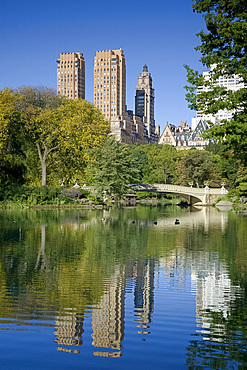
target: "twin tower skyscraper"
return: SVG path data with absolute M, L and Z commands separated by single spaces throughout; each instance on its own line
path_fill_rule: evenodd
M 152 86 L 152 78 L 146 65 L 143 67 L 143 71 L 138 78 L 138 85 L 136 86 L 135 107 L 135 115 L 132 110 L 127 110 L 126 103 L 126 70 L 125 57 L 122 49 L 114 50 L 97 51 L 94 60 L 94 105 L 100 109 L 110 123 L 111 129 L 111 133 L 115 135 L 118 140 L 125 143 L 134 143 L 145 144 L 158 142 L 159 136 L 159 126 L 155 127 L 154 112 L 154 89 Z M 82 53 L 78 52 L 62 53 L 57 61 L 57 94 L 66 96 L 71 99 L 85 98 L 85 61 Z

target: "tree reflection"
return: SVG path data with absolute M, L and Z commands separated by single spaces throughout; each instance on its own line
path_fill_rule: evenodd
M 145 335 L 152 332 L 152 316 L 154 311 L 155 291 L 155 274 L 157 268 L 161 263 L 168 275 L 170 287 L 176 283 L 171 274 L 178 276 L 180 287 L 186 278 L 186 273 L 190 270 L 192 283 L 196 288 L 196 308 L 197 332 L 187 347 L 187 364 L 189 368 L 206 367 L 223 369 L 233 367 L 238 363 L 246 363 L 246 311 L 247 261 L 246 236 L 244 219 L 237 218 L 234 214 L 212 219 L 209 210 L 189 216 L 184 210 L 179 211 L 180 227 L 174 227 L 175 212 L 171 216 L 160 208 L 139 207 L 135 209 L 123 210 L 116 209 L 97 211 L 66 211 L 0 212 L 0 276 L 1 280 L 0 293 L 0 304 L 1 316 L 18 320 L 44 320 L 48 325 L 55 326 L 54 335 L 58 350 L 79 353 L 79 349 L 83 344 L 85 318 L 90 309 L 92 324 L 92 342 L 97 356 L 120 356 L 125 336 L 125 312 L 126 282 L 131 280 L 133 285 L 133 294 L 134 322 L 138 333 Z M 226 227 L 227 216 L 230 220 L 230 227 Z

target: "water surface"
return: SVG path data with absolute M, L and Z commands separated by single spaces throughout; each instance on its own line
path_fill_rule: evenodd
M 246 298 L 247 278 L 247 253 L 246 218 L 231 212 L 220 212 L 207 206 L 201 209 L 181 209 L 177 207 L 152 207 L 138 206 L 137 208 L 100 210 L 0 210 L 0 369 L 62 369 L 73 368 L 78 369 L 247 369 L 247 302 Z M 179 224 L 175 225 L 175 219 L 179 219 Z

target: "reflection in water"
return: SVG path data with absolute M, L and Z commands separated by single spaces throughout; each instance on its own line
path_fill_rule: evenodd
M 96 358 L 105 357 L 124 358 L 125 344 L 133 326 L 138 337 L 148 338 L 147 342 L 151 347 L 155 329 L 152 323 L 155 305 L 161 304 L 164 292 L 173 292 L 182 306 L 185 304 L 181 292 L 186 293 L 186 300 L 195 300 L 196 314 L 193 318 L 197 328 L 190 327 L 190 337 L 185 336 L 183 345 L 187 353 L 182 363 L 192 368 L 213 368 L 222 369 L 246 365 L 247 326 L 245 317 L 247 306 L 245 290 L 247 278 L 246 221 L 233 213 L 219 212 L 207 207 L 191 211 L 166 208 L 137 207 L 132 209 L 114 209 L 99 211 L 42 211 L 21 213 L 0 212 L 0 313 L 0 331 L 21 328 L 30 328 L 34 325 L 41 327 L 53 327 L 57 352 L 72 353 L 85 356 L 84 347 L 88 348 L 89 341 L 93 349 L 92 355 Z M 181 331 L 177 323 L 180 319 L 178 308 L 166 318 L 161 312 L 159 324 L 162 334 L 174 325 L 173 337 L 177 333 L 176 344 L 181 340 Z M 128 305 L 128 312 L 126 317 L 126 294 L 132 294 L 132 306 Z M 154 346 L 150 362 L 156 360 L 159 346 Z M 159 363 L 163 365 L 166 358 L 162 352 Z M 162 344 L 164 337 L 161 333 L 157 343 Z M 179 227 L 173 222 L 177 217 L 180 221 Z M 145 352 L 142 364 L 149 357 Z M 139 348 L 137 338 L 134 347 Z
M 125 290 L 125 270 L 117 267 L 115 274 L 111 277 L 109 287 L 107 287 L 98 305 L 94 306 L 94 309 L 92 313 L 92 326 L 93 333 L 92 335 L 93 341 L 92 343 L 94 347 L 101 347 L 115 349 L 121 349 L 122 345 L 121 343 L 124 337 L 124 312 Z
M 138 323 L 137 327 L 139 328 L 138 334 L 149 334 L 150 332 L 148 331 L 149 327 L 148 324 L 151 323 L 151 315 L 153 311 L 154 301 L 154 275 L 155 263 L 154 259 L 141 259 L 136 261 L 133 267 L 133 277 L 135 281 L 134 298 L 135 315 L 136 319 L 134 320 Z
M 68 316 L 56 317 L 56 329 L 54 335 L 55 333 L 56 338 L 55 342 L 59 344 L 60 345 L 65 345 L 69 346 L 73 345 L 77 346 L 82 345 L 82 335 L 84 331 L 83 328 L 83 315 L 79 315 L 69 311 L 71 311 L 72 310 L 68 310 Z
M 227 319 L 230 312 L 230 307 L 232 300 L 238 296 L 241 290 L 240 286 L 233 286 L 229 277 L 226 266 L 220 261 L 218 254 L 214 252 L 210 253 L 205 253 L 199 252 L 194 261 L 191 273 L 191 278 L 196 287 L 196 307 L 197 317 L 201 317 L 201 322 L 203 323 L 203 327 L 210 327 L 210 324 L 206 322 L 206 317 L 204 323 L 203 313 L 211 311 L 221 313 L 223 318 Z

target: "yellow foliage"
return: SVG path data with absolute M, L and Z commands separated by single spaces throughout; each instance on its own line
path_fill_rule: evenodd
M 13 91 L 8 89 L 4 89 L 3 91 L 0 91 L 0 155 L 6 144 L 9 134 L 9 128 L 11 121 L 12 114 L 13 114 L 15 110 L 16 98 Z
M 110 126 L 108 121 L 106 121 L 103 115 L 94 105 L 87 101 L 80 99 L 76 100 L 67 100 L 60 106 L 58 110 L 61 115 L 60 130 L 63 142 L 62 143 L 64 149 L 68 149 L 75 152 L 82 151 L 84 156 L 87 157 L 88 155 L 86 151 L 91 148 L 98 146 L 105 141 L 110 131 Z

